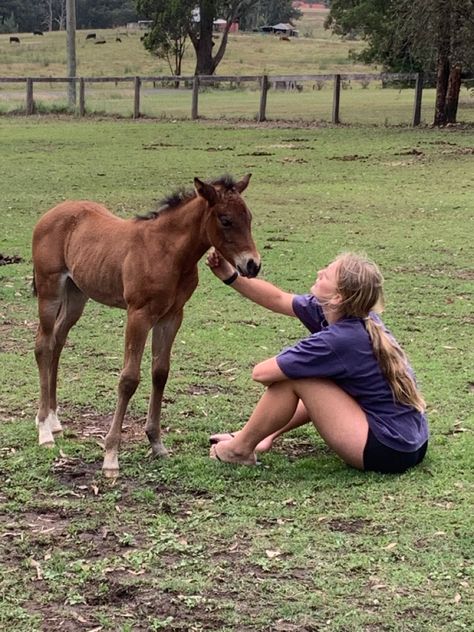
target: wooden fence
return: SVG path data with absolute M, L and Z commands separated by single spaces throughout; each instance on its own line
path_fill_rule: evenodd
M 140 103 L 141 87 L 144 82 L 165 83 L 178 86 L 182 82 L 192 87 L 191 108 L 191 119 L 198 119 L 199 90 L 201 86 L 229 83 L 240 85 L 247 82 L 257 82 L 260 87 L 260 99 L 259 110 L 256 117 L 258 122 L 266 121 L 267 93 L 272 85 L 299 85 L 303 82 L 312 82 L 333 81 L 333 97 L 331 123 L 340 124 L 340 106 L 342 82 L 353 80 L 370 82 L 376 80 L 381 81 L 385 84 L 411 82 L 415 84 L 415 92 L 411 125 L 416 126 L 420 124 L 423 87 L 423 74 L 393 73 L 365 74 L 353 74 L 268 75 L 246 76 L 210 76 L 206 75 L 190 76 L 155 76 L 109 77 L 0 77 L 0 83 L 26 83 L 26 114 L 31 115 L 35 113 L 34 90 L 34 83 L 69 83 L 74 82 L 79 85 L 79 102 L 77 111 L 79 116 L 84 116 L 86 111 L 86 83 L 134 83 L 134 97 L 133 118 L 140 118 Z

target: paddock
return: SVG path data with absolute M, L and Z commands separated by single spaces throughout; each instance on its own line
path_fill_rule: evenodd
M 1 473 L 0 552 L 2 560 L 0 620 L 6 629 L 223 630 L 397 630 L 402 620 L 407 630 L 464 629 L 471 623 L 469 564 L 471 512 L 469 479 L 472 450 L 472 242 L 467 238 L 472 221 L 471 189 L 474 132 L 469 125 L 445 130 L 363 126 L 293 125 L 286 123 L 93 120 L 38 116 L 2 118 L 3 207 L 2 211 L 0 341 L 0 467 Z M 145 213 L 176 185 L 188 186 L 190 174 L 209 178 L 224 172 L 253 174 L 245 198 L 253 212 L 253 234 L 263 260 L 261 276 L 292 292 L 307 292 L 317 270 L 343 249 L 365 251 L 379 263 L 386 279 L 387 306 L 384 319 L 408 352 L 426 399 L 432 434 L 427 458 L 420 467 L 403 476 L 366 475 L 346 468 L 307 427 L 288 437 L 254 469 L 227 468 L 208 459 L 208 435 L 240 427 L 262 391 L 250 378 L 252 365 L 300 338 L 304 331 L 297 321 L 255 308 L 214 277 L 201 262 L 199 284 L 187 307 L 173 350 L 172 368 L 164 397 L 163 430 L 171 458 L 158 463 L 148 457 L 144 427 L 150 387 L 150 361 L 145 353 L 142 379 L 124 423 L 120 479 L 113 485 L 100 475 L 103 447 L 122 363 L 124 312 L 89 303 L 79 325 L 71 332 L 64 355 L 59 386 L 65 433 L 53 450 L 39 449 L 34 424 L 38 387 L 33 350 L 37 316 L 31 289 L 30 233 L 41 214 L 62 199 L 94 199 L 124 218 Z

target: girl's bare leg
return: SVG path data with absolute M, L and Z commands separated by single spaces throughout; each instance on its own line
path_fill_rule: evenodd
M 265 438 L 257 444 L 255 451 L 260 453 L 270 451 L 274 441 L 279 436 L 310 422 L 311 420 L 305 406 L 301 400 L 300 400 L 293 416 L 290 420 L 284 427 Z M 237 431 L 229 433 L 220 433 L 212 435 L 210 439 L 213 444 L 229 440 L 236 437 L 240 431 Z
M 264 439 L 270 436 L 277 436 L 288 429 L 292 421 L 302 421 L 303 417 L 298 417 L 297 409 L 300 399 L 322 438 L 345 462 L 359 469 L 363 469 L 363 451 L 367 440 L 368 424 L 366 416 L 356 401 L 330 380 L 322 379 L 303 379 L 301 380 L 287 380 L 275 383 L 268 387 L 244 428 L 231 440 L 221 442 L 211 448 L 211 456 L 227 462 L 247 464 L 255 464 L 255 447 Z

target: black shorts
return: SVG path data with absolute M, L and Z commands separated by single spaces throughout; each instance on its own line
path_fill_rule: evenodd
M 419 449 L 413 452 L 402 452 L 388 447 L 381 443 L 375 436 L 370 428 L 369 429 L 367 441 L 363 455 L 364 471 L 373 471 L 381 473 L 402 473 L 420 463 L 423 459 L 427 451 L 428 441 L 423 444 Z

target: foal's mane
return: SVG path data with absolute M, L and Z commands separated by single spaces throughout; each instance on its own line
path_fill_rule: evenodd
M 136 215 L 134 220 L 152 220 L 166 212 L 175 209 L 183 204 L 196 197 L 196 193 L 195 190 L 188 190 L 184 188 L 179 188 L 164 198 L 159 203 L 159 208 L 155 209 L 144 215 Z M 222 187 L 226 191 L 231 191 L 235 189 L 236 182 L 233 177 L 228 174 L 226 174 L 209 182 L 209 184 Z

